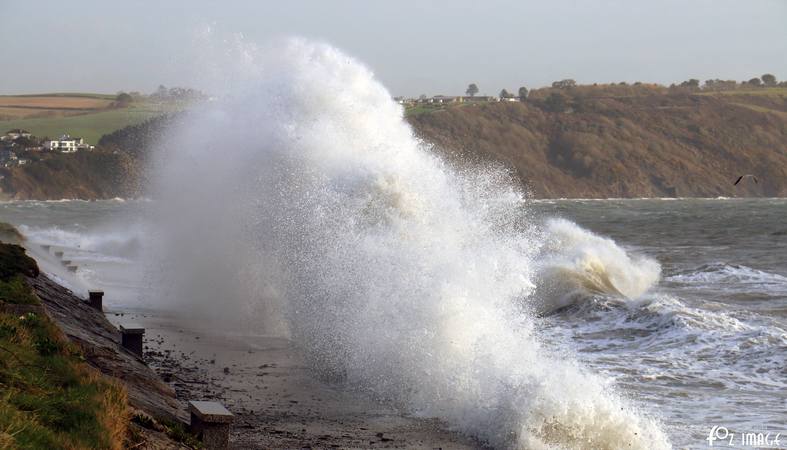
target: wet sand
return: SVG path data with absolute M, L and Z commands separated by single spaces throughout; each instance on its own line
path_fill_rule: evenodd
M 236 415 L 230 438 L 232 448 L 376 448 L 459 449 L 480 448 L 477 442 L 448 430 L 446 425 L 434 419 L 425 419 L 405 415 L 390 406 L 375 401 L 362 393 L 321 381 L 308 369 L 297 348 L 288 340 L 280 337 L 248 334 L 220 334 L 199 329 L 195 324 L 186 324 L 160 314 L 132 313 L 108 313 L 107 317 L 114 323 L 135 322 L 145 326 L 146 362 L 175 389 L 184 409 L 188 400 L 214 400 L 220 402 Z

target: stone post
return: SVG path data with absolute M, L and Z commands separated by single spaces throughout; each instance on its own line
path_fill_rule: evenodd
M 233 414 L 227 410 L 224 406 L 217 402 L 203 401 L 189 401 L 189 409 L 191 420 L 190 431 L 200 439 L 208 450 L 225 450 L 229 449 L 229 432 L 230 426 L 234 419 Z
M 121 340 L 122 346 L 141 358 L 143 357 L 143 337 L 145 330 L 144 328 L 136 324 L 124 324 L 119 327 L 121 334 Z
M 90 306 L 99 311 L 103 311 L 103 301 L 104 291 L 92 290 L 88 292 L 89 296 L 89 302 Z

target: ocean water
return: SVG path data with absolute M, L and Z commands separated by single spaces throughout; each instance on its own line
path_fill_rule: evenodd
M 159 139 L 150 173 L 152 201 L 5 203 L 0 210 L 0 219 L 19 225 L 44 269 L 81 293 L 89 287 L 104 287 L 108 307 L 116 309 L 173 309 L 193 317 L 208 317 L 214 330 L 249 330 L 287 336 L 301 348 L 314 372 L 343 388 L 363 391 L 410 414 L 439 418 L 452 428 L 496 448 L 559 449 L 629 449 L 704 448 L 708 433 L 784 432 L 787 269 L 784 264 L 787 203 L 783 200 L 681 200 L 533 201 L 503 171 L 494 167 L 455 168 L 443 161 L 407 125 L 400 107 L 367 67 L 329 45 L 295 39 L 264 46 L 219 39 L 216 66 L 200 71 L 216 99 L 185 114 Z M 64 258 L 79 267 L 73 274 L 59 261 Z
M 550 223 L 582 243 L 563 247 L 564 262 L 575 268 L 562 273 L 575 289 L 561 289 L 551 301 L 555 306 L 533 314 L 535 333 L 546 349 L 574 359 L 611 382 L 619 394 L 660 421 L 663 430 L 674 448 L 708 448 L 707 437 L 712 427 L 726 427 L 730 433 L 787 432 L 787 257 L 787 199 L 683 199 L 675 200 L 539 200 L 527 202 L 526 207 L 536 222 Z M 151 213 L 151 203 L 139 201 L 62 202 L 16 202 L 0 204 L 0 220 L 18 224 L 29 238 L 28 247 L 41 259 L 53 256 L 54 248 L 44 253 L 37 244 L 49 244 L 62 248 L 80 267 L 75 275 L 54 264 L 49 270 L 78 290 L 89 286 L 104 288 L 109 310 L 122 311 L 157 308 L 156 301 L 146 296 L 142 243 L 147 239 L 143 219 Z M 606 270 L 636 270 L 637 266 L 608 259 L 610 248 L 622 249 L 629 258 L 643 257 L 660 264 L 660 275 L 649 287 L 625 294 L 587 280 Z M 647 278 L 641 274 L 619 274 L 620 277 Z M 591 260 L 604 266 L 586 270 Z M 542 282 L 554 282 L 555 274 L 550 274 Z M 593 241 L 600 238 L 609 239 L 610 245 Z

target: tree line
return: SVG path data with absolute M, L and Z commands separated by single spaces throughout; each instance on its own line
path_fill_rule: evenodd
M 759 77 L 755 77 L 745 81 L 738 82 L 734 80 L 709 79 L 701 83 L 699 79 L 689 79 L 678 84 L 672 83 L 668 89 L 673 90 L 683 89 L 695 91 L 703 90 L 706 91 L 717 91 L 763 87 L 787 87 L 787 81 L 778 81 L 775 75 L 767 73 Z M 510 92 L 505 88 L 500 91 L 499 98 L 518 98 L 523 101 L 527 99 L 529 91 L 525 86 L 518 87 L 517 94 Z M 551 85 L 551 89 L 569 89 L 576 88 L 578 85 L 574 79 L 569 79 L 554 81 Z M 477 83 L 470 83 L 465 91 L 467 95 L 473 97 L 480 91 Z M 646 86 L 646 84 L 641 82 L 635 82 L 630 86 Z M 617 86 L 628 86 L 629 84 L 625 82 L 619 82 Z M 663 87 L 663 86 L 655 84 L 648 85 Z M 591 86 L 598 86 L 598 83 Z

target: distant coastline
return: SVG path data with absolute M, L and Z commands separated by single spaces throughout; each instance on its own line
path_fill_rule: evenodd
M 445 101 L 462 98 L 439 96 L 417 100 L 400 99 L 406 120 L 414 130 L 437 153 L 457 166 L 502 165 L 533 199 L 780 197 L 787 196 L 787 88 L 779 87 L 712 91 L 686 86 L 612 85 L 555 87 L 532 90 L 523 98 L 484 97 L 485 101 Z M 148 118 L 106 133 L 96 142 L 96 150 L 41 157 L 39 151 L 28 164 L 0 166 L 0 201 L 35 200 L 136 198 L 146 195 L 143 178 L 154 139 L 172 122 L 172 114 Z M 736 177 L 747 173 L 756 174 L 759 182 L 747 181 L 733 187 Z M 108 107 L 109 96 L 76 98 L 72 101 L 102 101 L 101 107 Z M 0 127 L 9 122 L 0 120 Z M 114 110 L 100 114 L 115 114 Z

